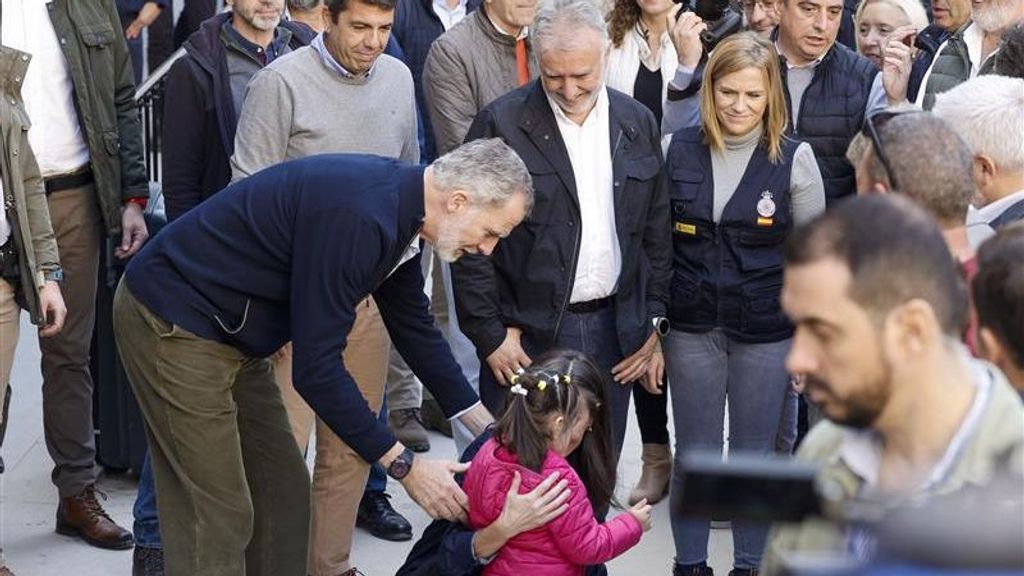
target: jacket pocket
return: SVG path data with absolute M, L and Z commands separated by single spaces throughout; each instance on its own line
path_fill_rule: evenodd
M 107 48 L 115 41 L 116 37 L 115 33 L 112 27 L 105 23 L 96 23 L 94 24 L 81 26 L 79 33 L 83 43 L 90 49 L 102 50 Z
M 648 180 L 656 177 L 661 169 L 661 164 L 656 156 L 648 156 L 631 160 L 625 166 L 626 177 L 639 180 Z
M 736 254 L 740 269 L 746 272 L 781 269 L 783 261 L 783 243 L 787 236 L 787 231 L 782 229 L 767 229 L 765 230 L 742 230 L 738 236 L 738 247 Z
M 119 155 L 120 145 L 120 139 L 117 131 L 109 130 L 103 132 L 103 141 L 104 147 L 108 155 L 112 157 L 116 157 Z

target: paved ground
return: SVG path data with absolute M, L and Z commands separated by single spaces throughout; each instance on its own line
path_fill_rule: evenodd
M 8 436 L 3 450 L 8 472 L 0 476 L 0 537 L 8 565 L 19 576 L 128 576 L 131 572 L 131 551 L 105 551 L 89 547 L 80 541 L 58 535 L 53 531 L 57 497 L 49 478 L 51 464 L 43 442 L 38 348 L 34 329 L 24 321 L 12 378 L 15 390 Z M 655 508 L 655 526 L 636 547 L 609 565 L 611 575 L 669 575 L 673 549 L 666 501 Z M 359 530 L 354 544 L 354 559 L 360 570 L 369 576 L 392 575 L 408 553 L 412 543 L 394 543 L 378 540 Z M 125 475 L 107 476 L 100 484 L 108 496 L 105 506 L 112 517 L 125 526 L 130 526 L 135 490 L 135 478 Z M 618 493 L 623 500 L 639 474 L 640 441 L 634 423 L 627 438 L 621 466 Z M 711 541 L 711 564 L 720 574 L 726 574 L 731 567 L 732 542 L 728 530 L 714 530 Z M 391 485 L 394 506 L 411 520 L 417 536 L 428 523 L 428 518 L 405 494 L 400 486 Z M 454 444 L 445 437 L 433 435 L 430 457 L 449 458 L 454 456 Z

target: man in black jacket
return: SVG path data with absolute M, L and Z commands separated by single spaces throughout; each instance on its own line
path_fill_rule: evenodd
M 641 379 L 653 392 L 663 369 L 657 331 L 667 329 L 664 319 L 671 262 L 671 241 L 667 190 L 661 171 L 660 132 L 650 111 L 628 96 L 604 87 L 604 61 L 609 41 L 600 11 L 587 0 L 566 0 L 541 8 L 531 30 L 542 78 L 496 100 L 478 115 L 466 139 L 500 136 L 522 157 L 533 177 L 536 201 L 531 216 L 498 245 L 492 260 L 469 255 L 452 265 L 456 306 L 461 327 L 486 363 L 480 371 L 480 394 L 487 408 L 498 414 L 508 379 L 520 368 L 530 365 L 530 357 L 554 345 L 583 351 L 609 372 L 616 448 L 621 450 L 632 383 Z
M 309 28 L 280 20 L 284 0 L 278 0 L 278 17 L 266 18 L 255 12 L 261 3 L 257 0 L 235 0 L 233 10 L 207 19 L 183 45 L 187 53 L 172 66 L 167 79 L 164 111 L 163 140 L 164 192 L 168 219 L 173 220 L 228 184 L 231 173 L 229 160 L 233 152 L 235 133 L 245 87 L 252 75 L 278 57 L 310 42 L 313 36 Z

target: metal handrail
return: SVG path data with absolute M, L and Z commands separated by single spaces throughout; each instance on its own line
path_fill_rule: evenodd
M 139 111 L 143 134 L 144 157 L 147 169 L 148 177 L 151 184 L 160 184 L 162 176 L 162 154 L 163 100 L 167 76 L 173 63 L 186 54 L 185 50 L 181 48 L 176 51 L 147 78 L 137 89 L 134 98 L 135 104 Z

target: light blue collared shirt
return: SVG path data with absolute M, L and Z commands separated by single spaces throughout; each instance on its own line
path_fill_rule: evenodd
M 361 77 L 352 73 L 343 67 L 329 52 L 324 42 L 324 33 L 320 32 L 313 40 L 310 45 L 317 51 L 325 65 L 329 68 L 335 71 L 343 77 L 349 79 L 355 79 Z M 372 71 L 372 66 L 362 77 L 368 78 Z

